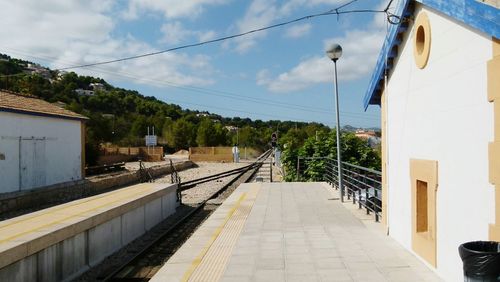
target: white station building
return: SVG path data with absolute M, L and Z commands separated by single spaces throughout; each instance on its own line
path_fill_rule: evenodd
M 500 18 L 499 1 L 455 0 L 451 1 L 433 0 L 401 0 L 396 15 L 402 15 L 403 19 L 398 25 L 392 25 L 380 55 L 365 98 L 365 109 L 370 105 L 380 105 L 382 119 L 383 220 L 389 235 L 424 261 L 447 281 L 463 281 L 462 263 L 458 251 L 459 244 L 480 240 L 500 241 L 500 40 Z
M 34 97 L 4 91 L 0 91 L 0 193 L 14 192 L 24 190 L 28 190 L 60 183 L 79 180 L 84 177 L 85 156 L 84 149 L 85 128 L 84 123 L 87 118 Z

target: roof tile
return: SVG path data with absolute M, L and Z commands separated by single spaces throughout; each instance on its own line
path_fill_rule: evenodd
M 34 96 L 21 94 L 3 90 L 0 90 L 0 112 L 1 110 L 24 112 L 28 114 L 37 114 L 53 116 L 64 118 L 77 119 L 85 120 L 89 118 L 84 116 L 62 108 L 40 99 Z

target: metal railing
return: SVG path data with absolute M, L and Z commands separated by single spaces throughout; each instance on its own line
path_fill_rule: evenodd
M 358 204 L 359 209 L 366 209 L 367 214 L 373 213 L 377 222 L 378 222 L 381 216 L 382 208 L 382 173 L 379 171 L 352 164 L 346 162 L 342 162 L 343 193 L 340 193 L 342 202 L 345 196 L 349 202 L 350 199 L 353 204 Z M 297 160 L 297 181 L 307 181 L 311 180 L 318 181 L 324 181 L 328 183 L 338 190 L 338 167 L 337 160 L 329 157 L 299 157 Z
M 150 168 L 146 168 L 146 167 L 142 161 L 143 160 L 139 159 L 139 171 L 138 171 L 140 180 L 139 178 L 140 183 L 151 182 L 151 183 L 155 181 L 154 180 L 151 173 Z

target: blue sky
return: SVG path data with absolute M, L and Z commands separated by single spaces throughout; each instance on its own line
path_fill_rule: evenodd
M 210 111 L 225 116 L 236 116 L 267 120 L 274 119 L 320 122 L 332 126 L 335 120 L 333 93 L 333 64 L 325 55 L 324 51 L 329 43 L 336 42 L 344 47 L 343 57 L 338 61 L 341 116 L 341 124 L 368 127 L 380 125 L 379 108 L 373 105 L 364 113 L 362 100 L 387 29 L 384 14 L 365 13 L 320 17 L 226 41 L 129 61 L 75 70 L 79 74 L 98 76 L 119 87 L 137 90 L 144 95 L 153 96 L 166 102 L 178 104 L 185 108 Z M 168 0 L 78 1 L 56 0 L 32 1 L 26 0 L 14 1 L 0 0 L 0 24 L 4 27 L 0 31 L 1 38 L 9 38 L 0 42 L 0 52 L 39 63 L 54 68 L 59 68 L 131 56 L 222 37 L 332 9 L 350 1 L 344 0 L 296 0 L 284 1 L 262 0 L 243 1 L 229 0 Z M 360 0 L 343 9 L 380 9 L 387 4 L 388 0 Z

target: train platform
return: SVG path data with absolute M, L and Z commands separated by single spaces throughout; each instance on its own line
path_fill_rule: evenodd
M 177 186 L 169 184 L 143 183 L 63 204 L 0 222 L 0 281 L 51 281 L 70 280 L 100 262 L 107 256 L 116 251 L 147 231 L 173 213 L 179 204 L 177 200 Z
M 341 203 L 335 191 L 324 183 L 250 183 L 239 186 L 227 200 L 223 203 L 167 262 L 150 281 L 441 281 L 435 273 L 391 238 L 383 234 L 379 223 L 364 220 L 348 207 L 349 203 Z

